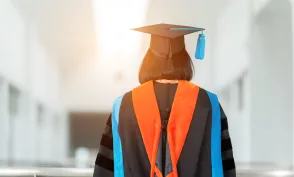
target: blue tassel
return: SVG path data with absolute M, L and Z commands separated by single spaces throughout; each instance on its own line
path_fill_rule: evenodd
M 200 59 L 200 60 L 204 59 L 205 53 L 205 35 L 203 33 L 199 34 L 199 35 L 196 48 L 195 57 L 196 59 Z

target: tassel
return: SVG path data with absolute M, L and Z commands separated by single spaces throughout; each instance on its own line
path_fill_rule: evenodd
M 204 59 L 205 53 L 205 35 L 203 33 L 199 34 L 199 35 L 196 47 L 195 57 L 196 59 L 200 59 L 200 60 Z

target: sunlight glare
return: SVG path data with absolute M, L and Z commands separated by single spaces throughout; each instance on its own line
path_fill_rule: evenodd
M 141 45 L 141 34 L 136 33 L 129 29 L 133 28 L 138 27 L 144 24 L 147 7 L 148 0 L 123 0 L 125 1 L 117 0 L 110 0 L 99 2 L 94 0 L 95 11 L 97 20 L 97 30 L 99 46 L 99 51 L 103 53 L 103 56 L 108 57 L 114 56 L 118 53 L 132 56 L 136 56 L 133 52 L 138 52 Z

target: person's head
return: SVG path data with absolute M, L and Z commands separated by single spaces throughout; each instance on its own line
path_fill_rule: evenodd
M 151 80 L 157 80 L 161 79 L 172 80 L 185 80 L 190 81 L 192 78 L 194 74 L 194 67 L 191 59 L 189 55 L 185 49 L 169 58 L 161 58 L 154 55 L 152 51 L 149 49 L 146 54 L 141 64 L 139 72 L 139 82 L 142 84 Z
M 165 79 L 168 80 L 185 80 L 189 81 L 193 78 L 194 70 L 193 64 L 190 57 L 185 48 L 185 43 L 184 36 L 191 33 L 196 32 L 203 31 L 203 28 L 198 28 L 185 26 L 166 24 L 156 24 L 133 29 L 133 30 L 149 34 L 151 34 L 151 38 L 150 45 L 149 49 L 142 62 L 139 73 L 139 82 L 142 84 L 148 81 L 153 80 Z M 202 50 L 196 50 L 195 57 L 201 59 L 203 58 L 203 56 L 205 40 L 199 41 L 203 35 L 200 35 L 197 44 L 197 48 Z M 198 47 L 198 43 L 201 44 Z

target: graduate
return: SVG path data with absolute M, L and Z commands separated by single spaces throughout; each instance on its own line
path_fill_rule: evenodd
M 184 26 L 165 24 L 159 24 L 132 29 L 141 32 L 151 34 L 150 46 L 142 62 L 139 73 L 139 81 L 141 85 L 119 97 L 114 102 L 112 112 L 106 124 L 106 128 L 101 140 L 99 151 L 95 162 L 94 177 L 236 177 L 235 165 L 229 132 L 227 118 L 220 104 L 216 95 L 190 82 L 193 76 L 193 63 L 185 48 L 184 35 L 195 32 L 200 32 L 196 47 L 195 58 L 204 59 L 205 42 L 204 29 Z

